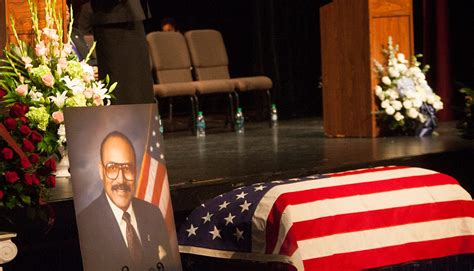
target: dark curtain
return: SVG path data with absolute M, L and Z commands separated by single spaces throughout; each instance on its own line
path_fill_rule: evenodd
M 431 66 L 431 69 L 428 78 L 434 90 L 441 96 L 444 103 L 444 109 L 438 113 L 440 119 L 445 121 L 459 118 L 462 113 L 463 100 L 458 90 L 461 86 L 466 85 L 473 87 L 474 67 L 474 51 L 473 47 L 474 21 L 474 1 L 470 0 L 453 1 L 443 0 L 422 0 L 421 3 L 423 53 L 424 57 L 423 61 Z
M 321 90 L 318 86 L 321 74 L 320 42 L 319 27 L 319 2 L 312 0 L 301 0 L 295 1 L 287 0 L 271 1 L 253 1 L 255 33 L 254 41 L 256 54 L 255 65 L 255 70 L 271 77 L 274 83 L 274 99 L 277 103 L 280 115 L 284 117 L 303 116 L 321 116 L 322 108 L 322 97 Z

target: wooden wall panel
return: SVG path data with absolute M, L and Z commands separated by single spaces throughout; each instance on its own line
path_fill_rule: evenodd
M 382 59 L 381 49 L 383 44 L 386 44 L 388 36 L 392 35 L 395 42 L 400 44 L 402 52 L 406 52 L 408 58 L 413 52 L 413 30 L 412 5 L 411 0 L 336 0 L 320 8 L 323 93 L 323 106 L 324 128 L 327 136 L 372 137 L 379 135 L 374 113 L 376 109 L 375 97 L 373 90 L 376 84 L 376 79 L 373 70 L 373 62 L 375 58 Z

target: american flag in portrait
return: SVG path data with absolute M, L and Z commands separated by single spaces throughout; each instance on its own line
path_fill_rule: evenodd
M 167 225 L 167 230 L 170 235 L 176 235 L 169 186 L 168 178 L 162 144 L 162 137 L 160 130 L 159 118 L 157 114 L 156 106 L 151 106 L 150 109 L 149 123 L 146 144 L 143 156 L 140 173 L 135 196 L 156 205 L 162 213 Z M 171 238 L 171 240 L 176 240 L 176 238 Z
M 276 261 L 290 264 L 299 270 L 356 270 L 386 266 L 409 261 L 434 258 L 466 253 L 474 253 L 474 204 L 470 195 L 450 176 L 422 168 L 390 166 L 330 174 L 310 176 L 266 183 L 259 183 L 239 188 L 211 199 L 195 209 L 181 227 L 178 234 L 180 252 L 214 257 L 272 262 Z

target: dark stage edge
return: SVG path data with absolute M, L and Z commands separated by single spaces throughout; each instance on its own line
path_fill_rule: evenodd
M 405 137 L 357 138 L 325 138 L 321 119 L 299 119 L 280 122 L 278 128 L 270 129 L 265 122 L 247 123 L 244 134 L 237 134 L 223 128 L 223 121 L 209 122 L 210 129 L 206 138 L 196 138 L 183 129 L 179 132 L 165 133 L 164 138 L 165 151 L 176 223 L 177 227 L 182 223 L 191 210 L 205 201 L 217 195 L 243 185 L 321 173 L 334 172 L 374 166 L 399 165 L 422 167 L 449 174 L 458 180 L 465 189 L 474 195 L 474 169 L 474 141 L 460 138 L 457 134 L 454 123 L 441 123 L 438 129 L 439 136 L 425 138 Z M 52 226 L 23 224 L 22 229 L 26 234 L 20 234 L 15 241 L 21 252 L 14 261 L 4 266 L 4 270 L 82 270 L 74 210 L 71 181 L 59 178 L 57 188 L 53 189 L 49 206 L 55 215 L 55 222 Z M 184 270 L 285 270 L 285 266 L 233 260 L 223 260 L 182 254 Z M 474 262 L 473 255 L 462 256 L 411 263 L 383 269 L 388 270 L 473 270 Z

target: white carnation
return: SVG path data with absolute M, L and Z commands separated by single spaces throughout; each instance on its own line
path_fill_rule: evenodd
M 400 73 L 403 73 L 407 71 L 407 68 L 405 64 L 398 64 L 397 63 L 396 68 Z
M 411 109 L 407 109 L 406 114 L 409 118 L 416 119 L 418 117 L 419 113 L 415 108 L 409 108 Z
M 391 81 L 389 77 L 387 76 L 383 76 L 382 78 L 382 82 L 386 85 L 390 85 L 391 83 Z
M 375 88 L 375 94 L 380 97 L 381 94 L 382 96 L 383 92 L 382 86 L 381 88 L 378 84 Z

